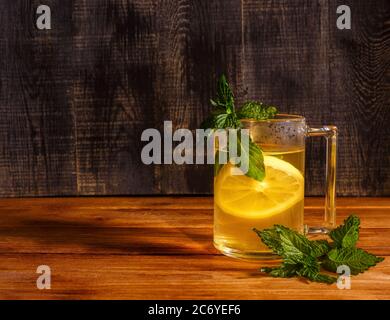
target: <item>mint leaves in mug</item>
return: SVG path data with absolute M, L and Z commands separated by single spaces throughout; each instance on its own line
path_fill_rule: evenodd
M 234 95 L 226 79 L 225 75 L 222 75 L 218 81 L 216 98 L 210 100 L 211 104 L 213 107 L 211 114 L 200 126 L 204 129 L 228 129 L 230 128 L 239 130 L 242 126 L 240 119 L 247 118 L 245 119 L 264 120 L 274 118 L 277 113 L 276 107 L 271 106 L 267 106 L 260 102 L 252 101 L 246 102 L 240 109 L 236 110 L 235 105 Z M 249 148 L 247 157 L 248 165 L 248 169 L 247 176 L 259 181 L 263 180 L 265 176 L 264 162 L 261 148 L 250 139 L 249 144 Z M 216 161 L 217 165 L 215 166 L 216 174 L 222 166 L 218 164 L 218 152 L 217 154 Z M 241 150 L 240 139 L 237 139 L 238 145 L 236 150 Z

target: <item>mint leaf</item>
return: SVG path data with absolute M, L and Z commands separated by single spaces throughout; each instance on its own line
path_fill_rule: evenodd
M 311 244 L 312 251 L 311 255 L 317 258 L 326 255 L 331 249 L 331 245 L 325 240 L 313 240 L 315 241 L 310 241 L 310 246 Z
M 359 237 L 359 229 L 360 221 L 358 217 L 352 215 L 345 220 L 344 224 L 335 229 L 329 234 L 334 241 L 331 245 L 325 240 L 316 240 L 312 241 L 308 239 L 303 235 L 282 225 L 276 225 L 272 228 L 261 230 L 253 229 L 265 244 L 277 254 L 282 257 L 283 261 L 279 267 L 269 268 L 262 268 L 261 271 L 265 272 L 274 277 L 286 277 L 298 276 L 306 278 L 312 281 L 321 282 L 330 284 L 335 282 L 337 278 L 324 274 L 320 273 L 321 268 L 331 272 L 337 272 L 338 266 L 345 265 L 349 267 L 353 276 L 362 272 L 384 260 L 383 258 L 378 257 L 363 250 L 354 247 Z
M 225 76 L 226 75 L 222 75 L 218 81 L 217 88 L 217 97 L 216 99 L 211 101 L 213 105 L 226 111 L 226 113 L 230 113 L 234 112 L 234 96 Z
M 319 282 L 324 283 L 331 284 L 337 281 L 337 278 L 330 276 L 314 271 L 313 270 L 306 266 L 304 266 L 298 273 L 297 271 L 297 275 L 308 279 L 315 282 Z
M 283 263 L 280 267 L 270 268 L 264 267 L 259 271 L 267 273 L 271 276 L 276 277 L 287 278 L 295 276 L 301 267 L 300 265 L 296 264 L 291 264 Z
M 281 266 L 273 268 L 261 268 L 261 272 L 267 273 L 271 276 L 274 277 L 289 278 L 295 276 L 306 278 L 312 281 L 326 283 L 330 284 L 335 282 L 336 278 L 320 273 L 320 267 L 316 260 L 312 257 L 308 256 L 300 263 L 296 263 L 294 264 L 283 262 Z
M 294 262 L 300 262 L 304 259 L 306 255 L 311 255 L 312 249 L 310 242 L 305 236 L 284 226 L 280 225 L 275 225 L 275 231 L 279 234 L 280 238 L 280 244 L 282 248 L 282 255 L 285 259 L 290 260 L 290 259 Z
M 297 275 L 308 279 L 315 282 L 322 282 L 330 284 L 335 282 L 336 278 L 325 275 L 320 273 L 320 265 L 314 257 L 310 256 L 306 256 L 304 260 L 303 259 L 302 267 L 297 271 Z
M 217 98 L 210 100 L 213 107 L 213 110 L 211 114 L 200 126 L 204 129 L 227 129 L 229 128 L 240 129 L 242 125 L 235 111 L 234 100 L 234 95 L 224 75 L 222 75 L 218 81 L 217 90 Z M 261 182 L 265 176 L 265 172 L 263 154 L 261 148 L 250 139 L 249 142 L 249 150 L 242 148 L 241 139 L 241 131 L 238 131 L 237 144 L 237 152 L 241 159 L 241 163 L 236 163 L 236 167 L 244 167 L 249 168 L 245 175 Z M 219 158 L 216 157 L 214 171 L 216 175 L 224 165 L 219 163 Z M 229 145 L 228 147 L 227 153 L 229 150 Z
M 218 81 L 217 88 L 217 96 L 215 99 L 211 99 L 210 101 L 213 107 L 211 115 L 201 124 L 201 128 L 205 129 L 209 128 L 216 129 L 234 128 L 238 128 L 242 125 L 239 120 L 235 111 L 234 100 L 234 96 L 232 91 L 226 79 L 225 75 L 222 75 Z
M 330 238 L 334 241 L 334 245 L 337 247 L 347 248 L 351 248 L 355 246 L 359 238 L 359 232 L 360 220 L 356 215 L 351 215 L 345 220 L 343 225 L 341 225 L 329 233 Z
M 218 150 L 215 155 L 214 172 L 215 176 L 218 174 L 223 165 L 224 164 L 219 163 L 219 156 L 221 152 L 226 152 L 226 158 L 228 161 L 235 160 L 234 162 L 237 167 L 241 167 L 242 166 L 248 169 L 246 173 L 247 176 L 259 181 L 263 180 L 265 176 L 265 172 L 263 154 L 260 148 L 249 139 L 249 150 L 242 145 L 241 140 L 242 131 L 238 129 L 237 134 L 236 146 L 237 150 L 237 156 L 240 158 L 234 159 L 230 158 L 229 149 L 231 148 L 229 140 L 226 150 Z
M 302 258 L 306 255 L 309 255 L 315 258 L 325 255 L 331 248 L 330 244 L 325 240 L 317 240 L 311 241 L 301 234 L 293 230 L 281 225 L 276 225 L 272 228 L 260 231 L 254 227 L 253 229 L 261 239 L 263 243 L 277 254 L 283 257 L 288 258 L 294 256 Z
M 239 132 L 237 139 L 237 149 L 238 153 L 241 158 L 241 162 L 238 163 L 237 166 L 243 166 L 248 168 L 246 175 L 256 180 L 261 181 L 265 178 L 265 171 L 263 153 L 259 146 L 254 143 L 250 138 L 249 143 L 249 153 L 246 153 L 246 148 L 243 148 L 241 142 L 241 132 Z
M 316 274 L 313 278 L 311 278 L 312 281 L 324 283 L 331 284 L 336 282 L 337 280 L 337 278 L 332 276 L 324 275 L 326 274 L 318 273 L 320 274 Z
M 201 128 L 206 129 L 210 128 L 217 129 L 234 128 L 238 128 L 240 127 L 240 123 L 235 113 L 229 113 L 231 114 L 214 112 L 211 116 L 206 119 L 201 125 Z
M 246 102 L 237 112 L 239 120 L 240 119 L 245 119 L 264 120 L 274 118 L 277 113 L 278 112 L 276 107 L 272 106 L 267 106 L 260 102 L 252 101 L 248 101 L 250 102 Z
M 274 268 L 262 268 L 261 271 L 265 272 L 274 277 L 287 277 L 298 276 L 306 278 L 313 281 L 328 283 L 333 283 L 335 279 L 326 275 L 320 274 L 320 265 L 317 258 L 326 254 L 330 250 L 330 245 L 325 240 L 310 241 L 304 236 L 293 230 L 281 225 L 275 225 L 273 228 L 260 231 L 255 228 L 253 229 L 267 246 L 283 258 L 283 262 L 281 266 Z
M 331 284 L 338 280 L 334 277 L 319 273 L 319 268 L 309 265 L 299 264 L 283 264 L 279 267 L 271 268 L 262 268 L 260 271 L 268 274 L 273 277 L 288 278 L 296 276 L 302 277 L 312 281 L 324 283 Z
M 273 251 L 280 256 L 282 256 L 283 252 L 284 252 L 282 247 L 279 233 L 277 232 L 275 228 L 267 229 L 265 229 L 261 231 L 253 227 L 253 231 L 257 233 L 257 234 L 261 239 L 264 244 Z
M 333 248 L 328 254 L 327 258 L 323 261 L 322 266 L 325 269 L 329 271 L 336 272 L 338 266 L 346 265 L 351 269 L 351 274 L 355 275 L 363 272 L 369 268 L 384 260 L 383 258 L 376 256 L 365 251 L 361 249 L 355 248 Z
M 261 103 L 252 101 L 245 103 L 238 113 L 236 112 L 234 102 L 234 96 L 225 76 L 223 74 L 218 81 L 217 88 L 217 95 L 215 99 L 211 99 L 210 101 L 213 107 L 213 110 L 211 114 L 200 126 L 204 129 L 222 129 L 233 128 L 238 129 L 242 127 L 242 125 L 239 119 L 242 118 L 252 118 L 258 120 L 262 120 L 275 117 L 277 109 L 271 106 L 266 106 Z M 245 161 L 245 163 L 238 163 L 237 166 L 243 166 L 248 168 L 247 176 L 259 181 L 263 180 L 265 176 L 264 161 L 261 148 L 250 139 L 248 153 L 241 156 L 241 161 Z M 238 139 L 237 151 L 241 150 L 241 140 Z M 222 166 L 218 164 L 214 171 L 218 173 Z

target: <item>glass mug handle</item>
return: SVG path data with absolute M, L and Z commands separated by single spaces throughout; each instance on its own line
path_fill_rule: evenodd
M 325 203 L 324 221 L 325 225 L 321 227 L 310 227 L 305 224 L 305 233 L 314 234 L 325 234 L 335 227 L 336 221 L 336 209 L 335 200 L 336 194 L 335 189 L 336 185 L 336 181 L 337 135 L 338 137 L 337 127 L 333 126 L 325 126 L 317 128 L 307 128 L 307 137 L 316 137 L 320 136 L 326 138 L 326 180 Z

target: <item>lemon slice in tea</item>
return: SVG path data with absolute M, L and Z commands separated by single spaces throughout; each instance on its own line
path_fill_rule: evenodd
M 253 219 L 261 219 L 276 215 L 290 208 L 303 199 L 304 195 L 304 180 L 303 176 L 299 170 L 289 163 L 272 156 L 264 156 L 265 171 L 266 175 L 265 179 L 260 182 L 245 175 L 233 175 L 231 170 L 235 167 L 230 163 L 223 166 L 223 167 L 216 178 L 214 192 L 217 206 L 226 213 L 242 218 Z

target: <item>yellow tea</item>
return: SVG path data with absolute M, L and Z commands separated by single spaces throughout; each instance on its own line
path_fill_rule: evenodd
M 232 175 L 233 164 L 225 164 L 215 178 L 214 189 L 214 242 L 216 247 L 225 254 L 240 258 L 252 258 L 257 256 L 264 256 L 269 250 L 262 243 L 256 234 L 251 230 L 255 227 L 260 230 L 271 227 L 275 224 L 281 224 L 299 231 L 303 231 L 304 189 L 304 174 L 305 154 L 304 147 L 291 147 L 272 145 L 262 145 L 266 176 L 264 180 L 260 182 L 244 175 Z

